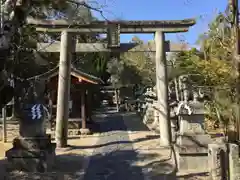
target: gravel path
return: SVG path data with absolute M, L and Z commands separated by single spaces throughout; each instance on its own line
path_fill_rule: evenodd
M 96 148 L 90 160 L 90 163 L 84 176 L 84 180 L 126 180 L 144 180 L 144 176 L 140 167 L 132 165 L 137 158 L 137 152 L 134 151 L 133 146 L 129 139 L 127 128 L 124 123 L 122 116 L 117 114 L 110 114 L 106 117 L 101 119 L 100 130 L 102 132 L 108 132 L 113 131 L 117 133 L 105 133 L 106 135 L 102 137 L 97 141 L 97 145 L 101 147 Z

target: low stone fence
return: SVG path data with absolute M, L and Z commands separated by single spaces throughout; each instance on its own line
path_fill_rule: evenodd
M 208 154 L 209 158 L 209 170 L 210 176 L 212 180 L 240 180 L 240 164 L 239 149 L 239 145 L 235 144 L 225 144 L 221 143 L 223 144 L 209 144 L 208 148 L 209 150 Z

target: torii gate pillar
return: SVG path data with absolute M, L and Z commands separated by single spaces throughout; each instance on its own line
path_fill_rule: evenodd
M 56 143 L 58 148 L 66 147 L 67 145 L 68 128 L 69 106 L 70 81 L 71 76 L 70 73 L 72 55 L 71 50 L 72 41 L 71 35 L 70 33 L 66 31 L 62 31 L 61 34 L 61 47 L 59 66 L 58 87 L 57 105 L 56 124 L 56 131 L 55 135 Z
M 155 33 L 155 41 L 156 51 L 155 55 L 156 65 L 156 83 L 158 107 L 160 111 L 158 114 L 159 122 L 160 137 L 160 141 L 161 145 L 165 146 L 169 146 L 171 142 L 171 135 L 169 110 L 168 99 L 168 84 L 167 71 L 166 54 L 164 46 L 165 39 L 165 35 L 163 31 L 159 31 Z

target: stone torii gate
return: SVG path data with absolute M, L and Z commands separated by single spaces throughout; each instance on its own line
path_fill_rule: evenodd
M 149 49 L 148 51 L 157 52 L 155 53 L 156 65 L 156 72 L 157 92 L 159 109 L 163 112 L 159 113 L 159 126 L 161 134 L 161 145 L 165 146 L 169 146 L 171 142 L 171 132 L 168 102 L 168 85 L 167 78 L 166 55 L 166 51 L 171 51 L 168 42 L 165 42 L 165 33 L 187 32 L 190 26 L 192 26 L 196 23 L 194 19 L 162 21 L 94 21 L 88 24 L 69 23 L 64 20 L 40 20 L 28 19 L 28 24 L 35 25 L 37 31 L 52 33 L 57 33 L 61 32 L 61 42 L 57 42 L 48 44 L 38 44 L 38 48 L 45 52 L 60 52 L 58 92 L 57 107 L 58 107 L 57 112 L 56 125 L 56 141 L 58 147 L 63 147 L 67 145 L 67 130 L 68 108 L 68 104 L 69 84 L 70 70 L 71 54 L 74 52 L 117 52 L 117 53 L 129 51 L 137 52 L 142 51 L 133 44 L 120 44 L 120 33 L 155 33 L 155 48 Z M 97 33 L 107 34 L 108 43 L 81 43 L 77 44 L 72 41 L 72 34 L 87 34 L 89 33 L 99 34 Z M 174 51 L 179 51 L 182 49 L 178 49 Z

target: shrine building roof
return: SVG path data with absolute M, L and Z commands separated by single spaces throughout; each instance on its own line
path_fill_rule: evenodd
M 104 82 L 99 78 L 88 73 L 84 72 L 83 71 L 76 68 L 72 65 L 71 68 L 71 74 L 72 76 L 82 80 L 82 81 L 92 84 L 103 84 Z M 59 71 L 59 66 L 58 66 L 53 69 L 45 73 L 32 77 L 31 79 L 43 79 L 48 80 L 58 75 Z

